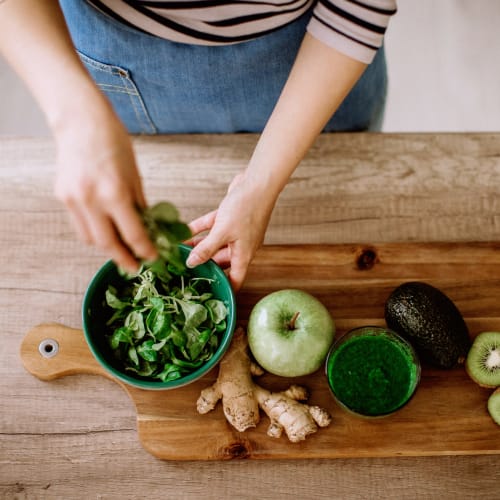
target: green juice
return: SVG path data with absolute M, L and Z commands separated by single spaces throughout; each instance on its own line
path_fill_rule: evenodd
M 326 363 L 326 372 L 331 391 L 340 404 L 353 412 L 365 416 L 380 416 L 390 414 L 403 406 L 412 396 L 418 384 L 420 376 L 420 365 L 414 350 L 406 341 L 387 329 L 376 327 L 363 327 L 348 332 L 331 350 Z

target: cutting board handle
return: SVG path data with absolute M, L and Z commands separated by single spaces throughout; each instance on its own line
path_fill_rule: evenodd
M 86 343 L 82 329 L 71 328 L 57 323 L 49 323 L 36 326 L 28 332 L 21 343 L 20 356 L 24 366 L 28 372 L 42 380 L 53 380 L 67 375 L 84 374 L 102 375 L 108 378 L 112 378 L 96 361 Z

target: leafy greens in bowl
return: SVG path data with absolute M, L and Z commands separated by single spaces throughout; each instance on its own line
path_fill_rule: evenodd
M 142 389 L 171 389 L 188 384 L 200 378 L 217 365 L 229 346 L 235 329 L 236 315 L 235 298 L 229 281 L 221 268 L 215 262 L 210 261 L 193 269 L 186 269 L 185 263 L 191 247 L 178 243 L 172 246 L 171 241 L 168 245 L 168 264 L 160 251 L 161 258 L 152 264 L 143 264 L 139 272 L 133 275 L 124 273 L 111 261 L 106 262 L 92 279 L 85 294 L 83 306 L 83 330 L 90 349 L 99 363 L 113 376 L 123 382 Z

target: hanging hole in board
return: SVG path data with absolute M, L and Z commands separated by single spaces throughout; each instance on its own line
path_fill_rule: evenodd
M 42 356 L 46 358 L 50 358 L 54 356 L 58 353 L 59 347 L 59 345 L 57 341 L 53 339 L 46 339 L 42 341 L 41 341 L 39 345 L 39 351 Z

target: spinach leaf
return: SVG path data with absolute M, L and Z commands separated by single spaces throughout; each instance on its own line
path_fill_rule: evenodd
M 179 220 L 179 214 L 177 208 L 169 202 L 161 202 L 153 206 L 146 208 L 141 213 L 142 219 L 150 238 L 155 245 L 161 258 L 165 262 L 169 264 L 170 270 L 180 274 L 185 271 L 185 266 L 180 256 L 177 244 L 191 237 L 191 231 L 187 225 Z
M 197 328 L 199 326 L 207 319 L 208 313 L 206 307 L 202 304 L 195 302 L 191 299 L 192 300 L 179 300 L 178 302 L 181 308 L 184 315 L 184 327 L 187 329 Z
M 133 309 L 128 315 L 125 320 L 125 327 L 132 331 L 134 338 L 138 339 L 142 339 L 146 333 L 143 316 L 139 311 Z
M 128 327 L 123 326 L 115 329 L 113 333 L 109 339 L 110 347 L 114 350 L 118 349 L 120 343 L 128 344 L 132 342 L 133 333 Z
M 154 339 L 148 339 L 137 346 L 137 354 L 142 357 L 146 361 L 157 361 L 158 357 L 158 351 L 154 349 L 153 344 L 154 346 Z
M 227 315 L 227 308 L 221 300 L 214 299 L 210 299 L 205 302 L 205 305 L 212 320 L 216 325 L 224 321 Z
M 117 289 L 110 285 L 105 293 L 105 299 L 108 306 L 114 309 L 121 310 L 129 306 L 129 302 L 121 301 L 117 296 Z
M 187 269 L 181 259 L 178 244 L 191 236 L 188 226 L 179 221 L 177 209 L 168 203 L 162 203 L 145 210 L 141 214 L 146 228 L 161 257 L 152 263 L 142 263 L 140 270 L 132 274 L 121 271 L 122 286 L 109 286 L 105 293 L 105 303 L 109 309 L 108 330 L 108 344 L 122 368 L 140 377 L 165 381 L 178 379 L 196 369 L 213 356 L 220 342 L 220 338 L 226 327 L 227 308 L 224 302 L 214 298 L 211 288 L 212 280 L 193 276 L 192 271 Z

